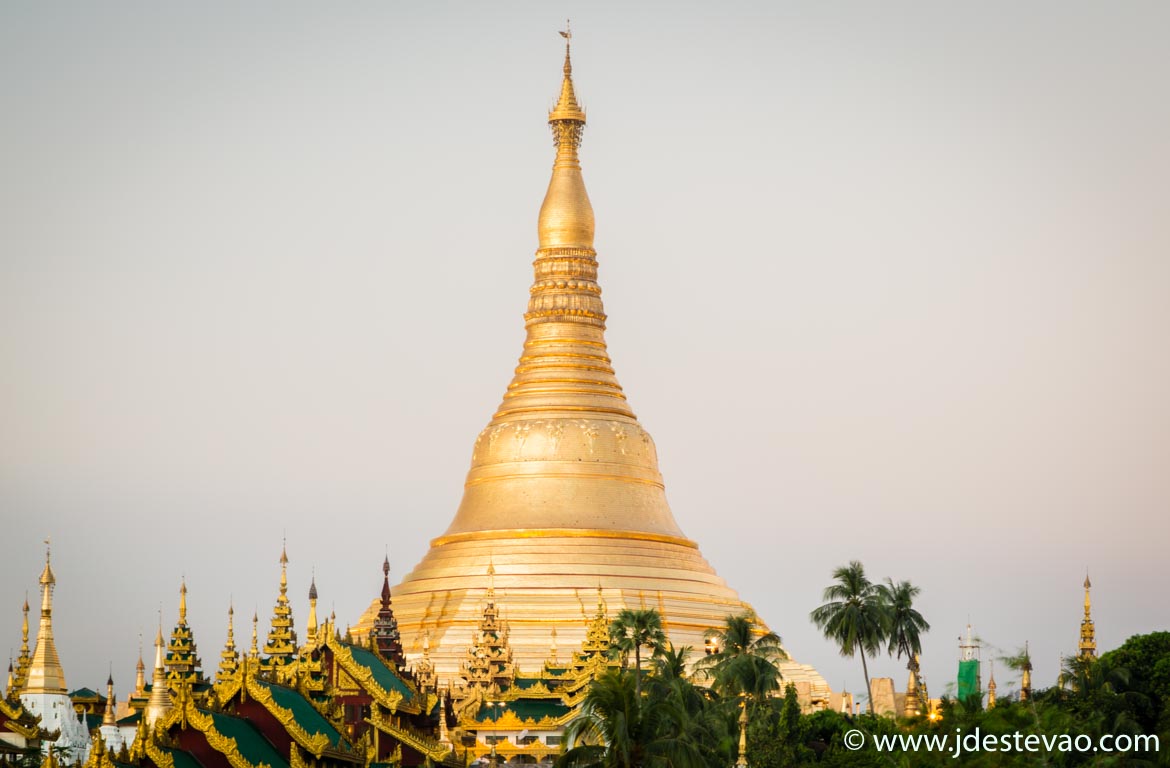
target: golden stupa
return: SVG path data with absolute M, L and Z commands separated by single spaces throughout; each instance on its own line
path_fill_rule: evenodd
M 703 648 L 704 631 L 721 625 L 726 615 L 752 609 L 716 573 L 676 523 L 666 499 L 653 439 L 637 420 L 613 371 L 604 336 L 606 321 L 597 274 L 593 212 L 577 155 L 587 117 L 575 98 L 567 40 L 560 97 L 548 117 L 557 149 L 551 179 L 539 214 L 535 274 L 525 319 L 527 336 L 515 374 L 489 424 L 476 438 L 461 505 L 445 533 L 433 540 L 427 556 L 392 590 L 394 611 L 406 652 L 416 659 L 429 637 L 429 655 L 441 679 L 456 675 L 472 642 L 488 590 L 494 588 L 518 669 L 535 673 L 549 656 L 552 637 L 570 651 L 584 639 L 587 620 L 596 615 L 599 596 L 612 614 L 624 607 L 658 608 L 673 645 Z M 786 679 L 807 682 L 813 699 L 828 694 L 828 685 L 811 667 L 788 661 L 783 669 Z M 376 603 L 353 629 L 359 635 L 371 626 Z

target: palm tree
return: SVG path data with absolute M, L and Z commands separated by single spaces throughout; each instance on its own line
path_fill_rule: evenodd
M 656 657 L 665 648 L 667 640 L 662 625 L 661 615 L 655 609 L 633 609 L 627 608 L 620 611 L 610 626 L 611 644 L 624 654 L 634 652 L 635 662 L 635 694 L 641 698 L 641 648 L 650 647 Z
M 565 730 L 565 743 L 568 748 L 556 761 L 557 768 L 641 768 L 654 765 L 676 768 L 706 768 L 701 748 L 686 726 L 687 718 L 671 697 L 639 696 L 636 687 L 637 676 L 620 669 L 606 671 L 591 684 L 577 715 Z
M 907 581 L 895 582 L 888 577 L 885 584 L 879 584 L 876 588 L 886 613 L 888 642 L 887 653 L 900 659 L 905 654 L 908 659 L 907 667 L 912 675 L 921 697 L 922 689 L 918 676 L 919 672 L 918 655 L 921 651 L 921 635 L 930 630 L 930 625 L 913 606 L 913 602 L 922 590 Z
M 781 674 L 776 663 L 789 657 L 781 645 L 781 638 L 773 632 L 760 628 L 756 616 L 750 612 L 737 615 L 727 615 L 723 629 L 708 631 L 708 639 L 714 641 L 714 651 L 699 661 L 698 666 L 711 676 L 714 689 L 723 696 L 732 698 L 744 694 L 760 699 L 779 689 Z
M 863 565 L 858 561 L 850 561 L 849 565 L 839 567 L 832 572 L 836 582 L 825 588 L 822 598 L 827 602 L 810 613 L 810 617 L 826 638 L 832 640 L 838 645 L 842 656 L 848 657 L 861 654 L 870 712 L 873 712 L 872 688 L 867 666 L 866 655 L 876 655 L 887 638 L 889 622 L 886 608 L 877 589 L 865 575 Z

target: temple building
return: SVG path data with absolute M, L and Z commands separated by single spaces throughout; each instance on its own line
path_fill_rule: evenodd
M 668 505 L 653 438 L 638 420 L 614 372 L 605 341 L 606 318 L 598 278 L 593 211 L 583 180 L 578 153 L 587 117 L 576 98 L 567 39 L 560 95 L 548 118 L 556 149 L 549 187 L 539 213 L 533 282 L 525 318 L 527 335 L 514 376 L 490 421 L 475 440 L 461 503 L 452 522 L 414 569 L 393 590 L 401 643 L 408 657 L 417 659 L 427 641 L 429 659 L 441 680 L 452 681 L 463 674 L 465 644 L 480 622 L 480 608 L 492 588 L 506 594 L 511 662 L 522 670 L 540 670 L 547 654 L 550 629 L 573 646 L 584 641 L 593 597 L 599 586 L 610 609 L 655 608 L 661 613 L 671 643 L 702 648 L 706 631 L 722 626 L 726 615 L 753 610 L 716 573 L 678 526 Z M 812 667 L 787 660 L 781 664 L 785 679 L 796 684 L 806 706 L 825 706 L 830 687 Z M 357 637 L 370 633 L 379 607 L 376 601 L 352 630 Z

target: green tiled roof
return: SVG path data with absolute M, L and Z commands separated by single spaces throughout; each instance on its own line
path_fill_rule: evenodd
M 337 747 L 341 740 L 340 733 L 304 698 L 294 690 L 262 681 L 256 680 L 257 684 L 268 689 L 271 693 L 276 704 L 282 708 L 291 711 L 296 722 L 310 735 L 321 733 L 325 734 L 329 739 L 331 746 Z
M 85 727 L 90 731 L 101 726 L 104 718 L 104 714 L 90 714 L 88 713 L 84 715 L 85 719 Z
M 506 712 L 512 712 L 522 721 L 533 720 L 538 721 L 545 717 L 558 718 L 568 713 L 571 709 L 559 701 L 553 700 L 522 699 L 506 702 L 502 709 Z M 494 720 L 494 708 L 485 706 L 479 710 L 476 718 L 480 723 Z
M 215 729 L 224 736 L 235 739 L 240 754 L 255 767 L 263 763 L 273 768 L 288 768 L 288 761 L 279 754 L 275 749 L 256 729 L 243 719 L 212 712 L 211 715 Z
M 120 726 L 133 725 L 137 725 L 142 718 L 142 711 L 136 711 L 118 720 L 117 723 Z
M 175 768 L 203 768 L 202 764 L 198 762 L 196 758 L 188 752 L 164 747 L 159 747 L 163 752 L 170 755 L 174 762 Z
M 84 687 L 67 694 L 71 698 L 96 698 L 104 702 L 105 697 L 90 689 Z
M 350 652 L 354 661 L 371 670 L 375 681 L 387 692 L 396 691 L 408 700 L 414 695 L 403 680 L 396 674 L 378 657 L 370 650 L 354 645 L 350 645 L 346 647 Z

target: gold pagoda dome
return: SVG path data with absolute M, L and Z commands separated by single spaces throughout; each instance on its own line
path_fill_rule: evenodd
M 556 150 L 549 186 L 539 213 L 533 280 L 525 318 L 526 338 L 515 373 L 493 417 L 475 440 L 461 504 L 445 533 L 432 541 L 428 554 L 392 591 L 403 649 L 416 660 L 429 640 L 428 657 L 441 681 L 457 677 L 489 594 L 506 614 L 515 665 L 523 670 L 538 670 L 548 657 L 550 630 L 569 648 L 582 642 L 600 597 L 614 613 L 624 607 L 657 608 L 674 645 L 701 647 L 705 631 L 720 626 L 728 614 L 751 610 L 711 567 L 678 526 L 668 505 L 653 439 L 637 419 L 617 379 L 605 343 L 606 322 L 594 243 L 594 213 L 585 188 L 578 154 L 586 120 L 574 89 L 568 31 L 559 100 L 548 116 Z M 814 696 L 828 693 L 828 684 L 810 667 L 787 662 L 783 671 L 787 680 L 808 682 Z M 353 629 L 358 636 L 370 632 L 378 606 L 377 600 Z

